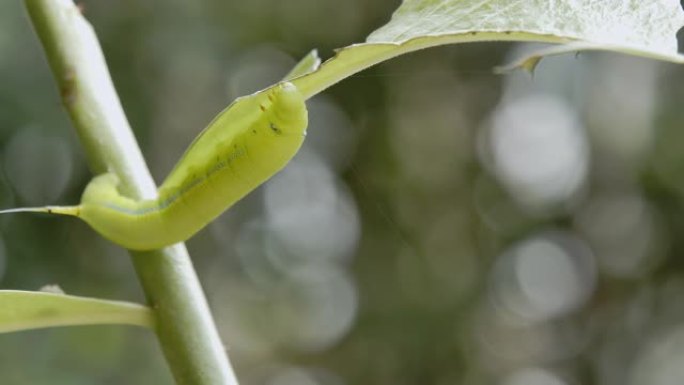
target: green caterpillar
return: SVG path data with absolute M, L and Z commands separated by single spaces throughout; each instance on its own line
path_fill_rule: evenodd
M 79 217 L 108 239 L 129 249 L 138 250 L 150 250 L 180 242 L 189 238 L 231 206 L 283 168 L 301 147 L 306 133 L 308 118 L 304 97 L 294 85 L 288 82 L 282 82 L 268 90 L 237 100 L 215 118 L 190 146 L 159 189 L 158 198 L 153 200 L 134 200 L 121 195 L 117 189 L 118 179 L 113 173 L 96 176 L 87 186 L 78 206 L 50 206 L 38 208 L 23 208 L 0 211 L 2 213 L 31 211 L 74 216 Z

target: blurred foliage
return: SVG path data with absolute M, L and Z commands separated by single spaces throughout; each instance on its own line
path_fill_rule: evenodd
M 187 243 L 242 385 L 478 384 L 679 384 L 684 356 L 684 278 L 682 261 L 684 221 L 684 159 L 680 152 L 684 73 L 676 66 L 610 54 L 567 55 L 543 61 L 533 80 L 524 73 L 496 77 L 491 69 L 521 47 L 501 44 L 477 44 L 430 49 L 393 60 L 348 79 L 311 101 L 311 125 L 305 149 L 284 171 Z M 328 58 L 332 48 L 359 41 L 388 19 L 400 1 L 261 0 L 184 2 L 82 2 L 100 38 L 118 91 L 157 181 L 161 181 L 190 141 L 215 114 L 237 96 L 252 92 L 282 77 L 299 58 L 316 46 Z M 76 202 L 89 176 L 41 51 L 18 0 L 0 4 L 0 207 Z M 11 289 L 36 289 L 46 284 L 59 284 L 67 293 L 142 302 L 142 297 L 126 253 L 98 237 L 79 221 L 34 215 L 0 217 L 0 287 Z M 45 330 L 0 335 L 1 384 L 170 383 L 171 379 L 151 333 L 126 327 L 86 327 Z

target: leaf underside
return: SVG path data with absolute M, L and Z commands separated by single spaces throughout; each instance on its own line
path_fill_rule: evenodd
M 341 49 L 318 69 L 293 81 L 308 98 L 341 80 L 370 66 L 399 55 L 421 49 L 440 45 L 484 41 L 526 41 L 561 44 L 568 44 L 567 51 L 588 50 L 606 50 L 678 63 L 684 62 L 684 57 L 678 54 L 676 33 L 684 24 L 684 14 L 678 0 L 425 0 L 404 0 L 389 22 L 369 35 L 365 43 L 352 45 Z M 543 56 L 562 53 L 552 48 L 533 53 L 515 62 L 509 67 L 533 68 Z

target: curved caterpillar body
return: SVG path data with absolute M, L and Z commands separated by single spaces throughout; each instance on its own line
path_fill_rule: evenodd
M 134 200 L 121 195 L 117 190 L 118 179 L 113 173 L 96 176 L 86 187 L 79 206 L 49 206 L 44 208 L 16 209 L 4 212 L 35 211 L 78 216 L 108 239 L 129 249 L 146 250 L 158 248 L 186 240 L 247 194 L 283 168 L 296 153 L 304 140 L 307 124 L 307 112 L 304 99 L 295 86 L 285 81 L 264 92 L 236 100 L 225 110 L 198 136 L 160 187 L 157 200 Z

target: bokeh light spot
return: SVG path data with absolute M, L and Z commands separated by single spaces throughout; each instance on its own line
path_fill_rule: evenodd
M 72 174 L 73 162 L 69 145 L 62 139 L 43 135 L 31 129 L 18 130 L 10 140 L 5 150 L 3 162 L 8 179 L 22 199 L 30 205 L 39 205 L 54 204 L 64 192 L 68 185 Z
M 541 368 L 525 368 L 514 373 L 504 380 L 500 385 L 566 385 L 567 383 L 551 372 Z
M 360 234 L 360 222 L 356 204 L 351 195 L 341 182 L 336 179 L 330 168 L 317 157 L 308 153 L 301 153 L 285 169 L 266 184 L 265 195 L 266 220 L 270 228 L 280 240 L 288 253 L 299 258 L 317 261 L 339 261 L 349 259 L 355 250 Z
M 564 315 L 584 304 L 593 290 L 596 278 L 594 258 L 587 245 L 579 239 L 569 234 L 560 232 L 549 232 L 544 234 L 532 237 L 514 246 L 500 258 L 494 272 L 493 291 L 495 302 L 511 313 L 529 321 L 543 321 Z
M 550 95 L 535 95 L 512 101 L 499 107 L 494 113 L 491 121 L 490 144 L 492 163 L 495 173 L 520 202 L 534 208 L 562 204 L 574 196 L 582 186 L 588 173 L 589 157 L 588 146 L 581 127 L 573 110 L 560 99 Z

